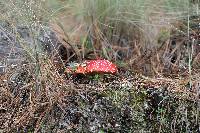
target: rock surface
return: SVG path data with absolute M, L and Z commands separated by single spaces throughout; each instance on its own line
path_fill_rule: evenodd
M 16 29 L 12 29 L 10 24 L 6 22 L 0 22 L 0 74 L 5 73 L 6 69 L 6 67 L 11 65 L 14 66 L 15 66 L 21 63 L 27 59 L 27 51 L 36 49 L 36 45 L 34 44 L 37 44 L 37 50 L 48 51 L 46 52 L 51 53 L 56 47 L 57 49 L 60 44 L 58 40 L 53 32 L 49 30 L 41 31 L 40 35 L 35 37 L 36 36 L 30 36 L 30 29 L 29 29 L 25 27 L 16 27 Z M 35 39 L 36 42 L 32 41 Z M 23 45 L 23 46 L 21 45 L 22 43 Z

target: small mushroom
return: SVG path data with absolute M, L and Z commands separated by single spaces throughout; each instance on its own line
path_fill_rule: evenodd
M 111 73 L 113 74 L 117 72 L 117 66 L 111 62 L 107 60 L 101 59 L 97 59 L 99 60 L 92 60 L 86 61 L 86 73 L 94 73 L 92 72 L 101 73 Z
M 86 67 L 80 65 L 80 67 L 79 65 L 75 71 L 76 74 L 85 74 L 86 72 Z
M 97 73 L 109 73 L 113 74 L 117 72 L 117 66 L 111 62 L 107 60 L 101 59 L 97 59 L 99 60 L 90 60 L 86 61 L 83 63 L 74 65 L 70 65 L 66 70 L 65 72 L 73 74 L 82 74 Z

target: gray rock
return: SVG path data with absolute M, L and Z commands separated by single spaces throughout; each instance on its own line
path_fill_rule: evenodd
M 50 53 L 56 48 L 58 48 L 58 44 L 59 46 L 60 44 L 54 33 L 51 30 L 47 29 L 45 31 L 41 31 L 41 32 L 38 36 L 36 35 L 32 36 L 30 35 L 31 31 L 29 28 L 25 27 L 17 27 L 15 31 L 13 30 L 9 24 L 10 23 L 2 22 L 0 20 L 0 74 L 4 73 L 7 66 L 14 66 L 19 64 L 23 62 L 24 61 L 26 61 L 27 49 L 34 49 L 37 47 L 37 49 L 39 52 L 43 52 Z M 25 45 L 26 48 L 24 48 Z M 35 46 L 36 45 L 37 43 L 37 46 Z

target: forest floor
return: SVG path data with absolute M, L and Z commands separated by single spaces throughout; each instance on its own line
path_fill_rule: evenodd
M 22 46 L 15 42 L 15 37 L 13 33 L 3 30 L 9 29 L 9 25 L 5 23 L 1 26 L 0 43 L 0 103 L 0 132 L 89 132 L 97 132 L 101 133 L 108 132 L 172 132 L 200 132 L 199 121 L 200 123 L 199 108 L 200 104 L 199 97 L 200 79 L 199 77 L 200 73 L 195 70 L 191 77 L 187 72 L 185 76 L 167 77 L 160 76 L 154 77 L 150 77 L 137 73 L 131 71 L 120 66 L 118 73 L 114 75 L 106 74 L 102 76 L 96 75 L 84 75 L 70 76 L 63 73 L 63 68 L 56 67 L 56 61 L 48 56 L 36 57 L 36 62 L 33 63 L 30 59 L 31 57 L 27 53 Z M 30 41 L 26 32 L 26 28 L 19 28 L 18 31 L 24 39 Z M 41 43 L 48 44 L 46 35 L 42 34 L 39 39 Z M 57 42 L 56 38 L 53 33 L 49 35 L 53 42 Z M 47 51 L 52 49 L 47 47 Z

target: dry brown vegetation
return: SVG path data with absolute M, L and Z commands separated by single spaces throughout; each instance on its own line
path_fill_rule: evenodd
M 151 0 L 140 2 L 133 4 L 133 0 L 120 2 L 117 4 L 112 0 L 108 2 L 105 0 L 89 1 L 81 0 L 81 2 L 66 0 L 49 4 L 55 6 L 60 2 L 61 6 L 51 12 L 51 6 L 42 1 L 35 4 L 21 0 L 9 4 L 0 0 L 1 13 L 0 32 L 0 53 L 0 68 L 1 72 L 0 79 L 0 132 L 99 132 L 99 133 L 110 132 L 199 132 L 199 127 L 200 115 L 199 117 L 200 63 L 199 28 L 199 14 L 189 14 L 184 7 L 189 2 L 185 1 L 177 4 L 183 4 L 182 9 L 177 8 L 178 13 L 173 6 L 173 1 L 167 0 L 155 4 L 151 4 Z M 98 58 L 105 58 L 117 64 L 119 72 L 113 76 L 108 74 L 102 75 L 94 74 L 88 75 L 72 75 L 64 73 L 66 65 L 71 62 L 80 62 L 84 60 Z M 200 5 L 194 1 L 187 7 L 192 10 Z M 168 3 L 172 9 L 166 10 Z M 78 12 L 78 8 L 84 9 Z M 45 9 L 50 10 L 49 13 Z

